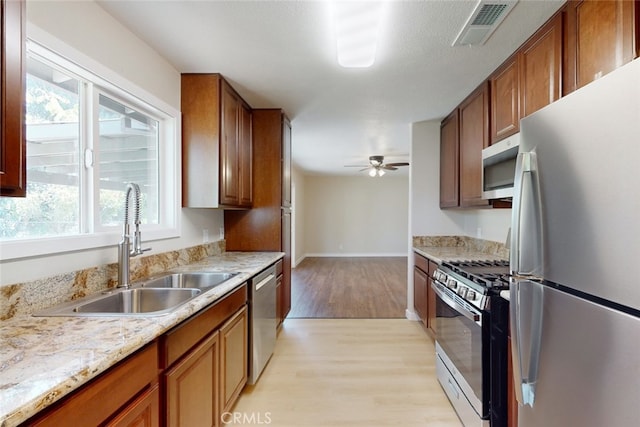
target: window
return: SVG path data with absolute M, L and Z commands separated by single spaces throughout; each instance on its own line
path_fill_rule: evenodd
M 128 182 L 140 185 L 142 199 L 140 215 L 144 240 L 177 236 L 178 185 L 177 178 L 177 113 L 131 85 L 127 91 L 30 41 L 28 45 L 26 95 L 27 181 L 27 198 L 0 198 L 0 241 L 2 248 L 0 260 L 56 252 L 61 249 L 74 250 L 117 244 L 122 230 L 124 199 Z

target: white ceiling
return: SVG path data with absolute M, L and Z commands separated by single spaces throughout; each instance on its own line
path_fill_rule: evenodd
M 450 46 L 478 2 L 462 0 L 393 1 L 389 5 L 375 65 L 367 69 L 344 69 L 337 65 L 326 1 L 234 1 L 98 0 L 99 5 L 150 45 L 181 72 L 220 72 L 253 108 L 283 108 L 293 123 L 293 162 L 309 174 L 358 174 L 358 168 L 344 168 L 346 164 L 366 164 L 370 155 L 385 155 L 386 162 L 409 161 L 411 122 L 443 118 L 560 7 L 564 1 L 546 0 L 521 0 L 485 45 L 476 47 Z

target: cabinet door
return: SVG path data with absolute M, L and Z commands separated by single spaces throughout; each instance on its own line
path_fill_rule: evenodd
M 283 311 L 284 301 L 283 303 L 284 298 L 283 291 L 283 275 L 281 274 L 276 277 L 276 315 L 278 328 L 281 325 L 284 319 Z
M 119 415 L 109 422 L 104 425 L 107 427 L 160 427 L 160 421 L 159 417 L 160 399 L 159 384 L 145 392 L 125 408 Z
M 237 206 L 240 204 L 239 193 L 240 193 L 239 170 L 239 145 L 238 136 L 239 114 L 240 103 L 232 89 L 225 83 L 222 90 L 222 119 L 220 149 L 220 180 L 219 184 L 220 198 L 220 204 L 226 205 Z
M 25 52 L 26 14 L 24 0 L 1 0 L 0 7 L 1 56 L 0 67 L 0 92 L 1 96 L 0 105 L 0 196 L 9 196 L 22 197 L 26 196 L 26 143 L 24 125 Z
M 291 125 L 288 119 L 283 114 L 282 123 L 282 135 L 283 138 L 282 143 L 282 203 L 281 201 L 283 207 L 291 207 L 291 182 L 292 148 Z
M 568 1 L 566 9 L 566 21 L 564 87 L 564 94 L 569 93 L 604 75 L 630 61 L 637 55 L 636 41 L 638 6 L 636 1 L 617 0 L 615 1 Z
M 432 332 L 433 336 L 436 336 L 436 296 L 434 291 L 431 287 L 432 278 L 434 273 L 438 266 L 434 261 L 428 261 L 429 265 L 427 289 L 427 311 L 428 315 L 427 320 L 427 325 L 428 329 Z
M 239 134 L 238 138 L 239 158 L 239 188 L 240 192 L 239 197 L 241 206 L 248 207 L 252 207 L 253 197 L 253 169 L 252 160 L 253 156 L 252 137 L 252 118 L 251 109 L 245 104 L 241 102 L 239 110 Z
M 457 207 L 459 204 L 459 112 L 456 108 L 441 124 L 440 155 L 440 208 Z
M 170 370 L 164 374 L 166 395 L 166 422 L 169 427 L 183 427 L 200 426 L 207 427 L 219 425 L 219 397 L 217 393 L 219 381 L 219 332 L 215 333 L 206 338 L 203 342 L 187 355 Z
M 475 206 L 485 206 L 489 204 L 488 200 L 482 199 L 482 149 L 488 146 L 489 138 L 489 89 L 488 82 L 482 85 L 459 106 L 460 116 L 459 120 L 460 134 L 460 206 L 464 207 Z
M 248 316 L 247 307 L 245 306 L 220 328 L 220 356 L 221 360 L 220 377 L 220 403 L 221 413 L 228 412 L 234 404 L 247 381 L 248 369 Z
M 562 15 L 558 14 L 539 30 L 521 49 L 518 57 L 520 76 L 520 111 L 521 117 L 525 117 L 545 106 L 559 99 L 561 95 L 562 43 Z
M 517 56 L 512 56 L 490 77 L 491 95 L 491 142 L 492 144 L 519 131 L 520 109 L 519 74 Z
M 428 278 L 426 273 L 417 267 L 414 267 L 414 306 L 417 314 L 424 325 L 426 326 L 427 322 L 428 313 L 426 288 L 428 283 Z

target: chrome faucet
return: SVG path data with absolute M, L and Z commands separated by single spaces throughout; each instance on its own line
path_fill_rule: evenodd
M 122 239 L 118 246 L 118 287 L 128 288 L 130 285 L 130 268 L 129 264 L 130 258 L 141 254 L 146 251 L 150 250 L 151 248 L 142 249 L 141 233 L 139 228 L 140 222 L 140 190 L 138 185 L 134 183 L 129 183 L 127 187 L 125 199 L 124 220 Z M 134 217 L 135 231 L 133 237 L 133 247 L 131 247 L 131 238 L 129 224 L 129 199 L 133 190 L 134 196 Z

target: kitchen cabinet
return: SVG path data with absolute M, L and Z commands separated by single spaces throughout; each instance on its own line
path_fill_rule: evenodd
M 565 15 L 566 28 L 564 42 L 563 94 L 565 95 L 579 88 L 621 66 L 638 56 L 638 27 L 640 11 L 638 2 L 625 0 L 607 1 L 579 1 L 569 0 L 565 6 Z
M 220 399 L 220 407 L 221 413 L 229 412 L 240 394 L 247 381 L 248 373 L 248 311 L 246 305 L 230 319 L 220 328 L 220 382 L 221 388 Z
M 489 78 L 491 90 L 491 142 L 492 144 L 519 131 L 520 109 L 520 100 L 519 79 L 520 75 L 518 67 L 519 63 L 515 54 L 502 64 Z
M 426 272 L 422 270 L 416 265 L 414 268 L 414 306 L 416 313 L 426 328 L 427 323 L 428 311 L 427 292 L 427 288 L 429 284 L 428 276 Z
M 275 264 L 276 278 L 276 315 L 278 328 L 282 324 L 291 307 L 291 295 L 290 288 L 285 290 L 284 283 L 284 278 L 283 269 L 284 261 L 280 260 Z
M 106 427 L 151 427 L 160 425 L 159 417 L 160 407 L 160 396 L 159 385 L 156 384 L 155 386 L 138 397 L 117 416 L 112 420 L 105 424 Z
M 207 207 L 231 209 L 250 209 L 253 201 L 253 170 L 252 109 L 219 74 L 183 74 L 181 78 L 182 140 L 183 172 L 183 207 Z
M 460 160 L 459 170 L 460 174 L 459 183 L 459 202 L 461 207 L 467 207 L 488 206 L 490 201 L 482 198 L 482 149 L 489 146 L 489 85 L 486 81 L 459 105 L 459 152 Z
M 166 416 L 167 426 L 180 426 L 185 427 L 197 425 L 208 426 L 219 426 L 220 413 L 218 401 L 217 387 L 219 376 L 219 333 L 215 332 L 209 335 L 205 340 L 171 368 L 164 376 L 166 395 Z
M 520 95 L 520 118 L 525 117 L 561 98 L 562 50 L 562 36 L 563 26 L 562 13 L 557 13 L 530 38 L 518 51 Z
M 433 274 L 438 267 L 438 264 L 428 259 L 428 266 L 429 268 L 428 273 L 427 300 L 427 327 L 431 332 L 434 337 L 435 337 L 437 333 L 436 324 L 436 296 L 435 292 L 431 286 L 431 282 L 433 281 Z
M 459 112 L 457 108 L 443 120 L 441 124 L 440 153 L 440 208 L 458 207 L 459 203 Z
M 163 371 L 162 382 L 165 391 L 164 402 L 166 426 L 190 426 L 194 425 L 219 426 L 223 408 L 230 408 L 235 402 L 246 381 L 248 369 L 247 308 L 247 289 L 244 285 L 174 328 L 160 337 L 160 367 Z
M 24 123 L 25 72 L 26 14 L 26 0 L 0 0 L 0 29 L 2 49 L 0 67 L 0 196 L 26 197 L 26 141 Z
M 125 426 L 131 425 L 159 427 L 158 356 L 158 344 L 154 342 L 129 357 L 73 393 L 28 421 L 24 425 L 41 427 L 50 426 L 54 427 L 77 424 L 80 419 L 83 425 L 102 425 Z
M 414 308 L 424 326 L 434 338 L 436 333 L 435 326 L 435 294 L 431 287 L 431 278 L 437 267 L 436 263 L 414 252 Z
M 225 211 L 224 218 L 226 249 L 230 251 L 277 251 L 286 253 L 283 259 L 281 293 L 279 299 L 282 317 L 286 317 L 290 309 L 291 265 L 291 124 L 282 109 L 254 109 L 252 124 L 254 161 L 254 188 L 253 209 L 245 211 Z
M 509 58 L 490 76 L 491 106 L 491 144 L 518 132 L 520 119 L 559 99 L 561 95 L 562 51 L 562 32 L 563 26 L 562 13 L 557 13 L 533 35 Z

